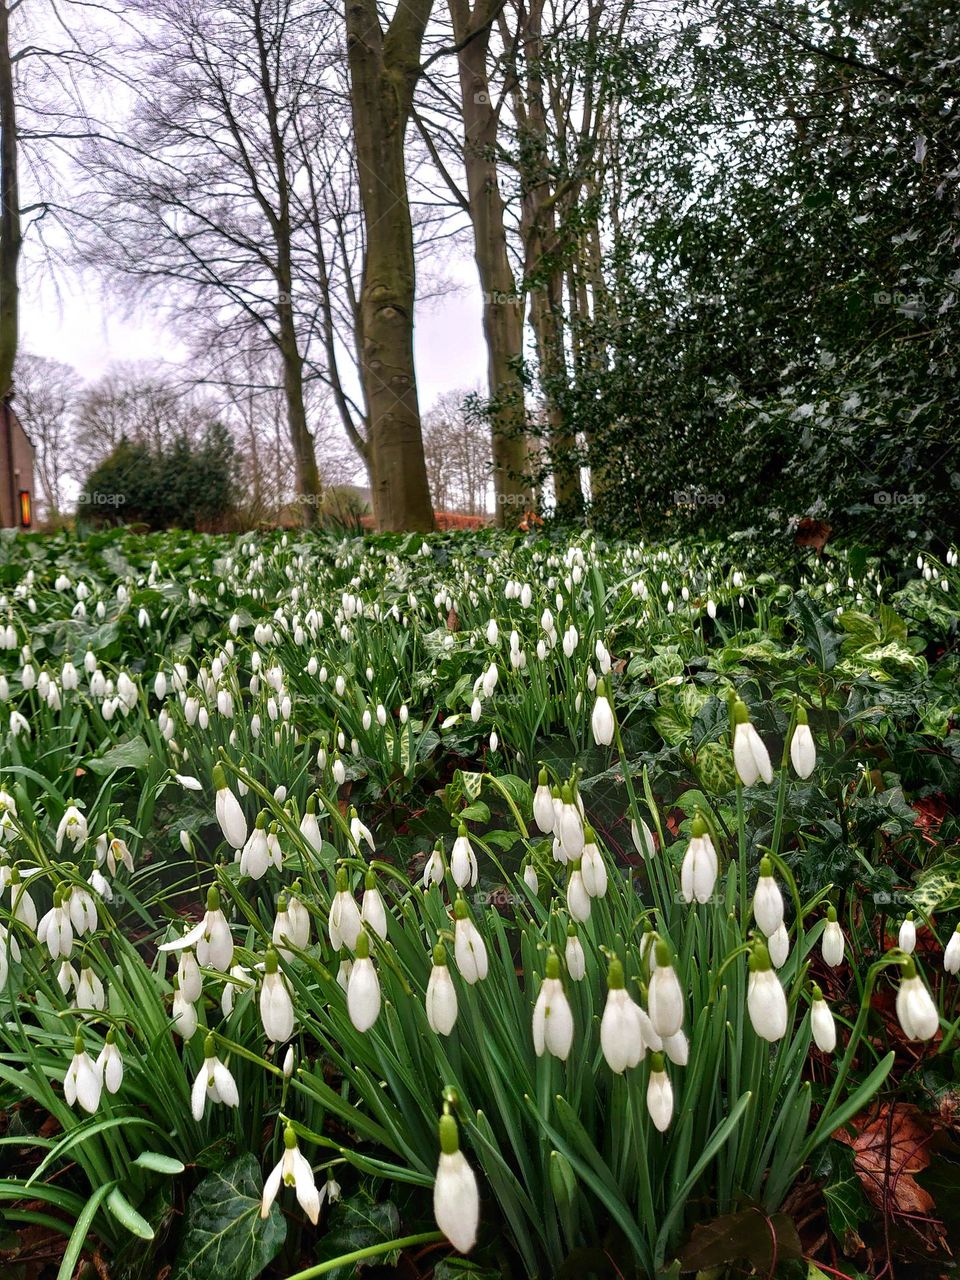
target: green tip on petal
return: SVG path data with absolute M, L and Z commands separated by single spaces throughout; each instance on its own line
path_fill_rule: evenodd
M 759 869 L 759 875 L 762 877 L 771 877 L 773 874 L 773 865 L 771 861 L 768 857 L 765 856 L 761 858 Z
M 669 945 L 663 939 L 659 939 L 656 943 L 654 952 L 656 963 L 658 968 L 667 968 L 672 967 L 672 964 Z
M 836 909 L 833 905 L 829 905 L 827 911 L 827 922 L 834 923 L 838 920 Z
M 806 709 L 799 703 L 796 708 L 796 724 L 808 724 L 808 717 Z
M 914 912 L 911 910 L 907 912 L 906 919 L 911 922 L 913 922 L 915 917 L 914 916 Z
M 956 933 L 960 934 L 960 922 L 959 921 L 956 927 L 955 930 Z
M 439 1120 L 439 1134 L 441 1150 L 445 1155 L 455 1155 L 459 1149 L 459 1139 L 457 1123 L 454 1117 L 447 1112 Z
M 81 1034 L 78 1030 L 75 1036 L 74 1046 L 75 1054 L 81 1054 L 84 1050 L 84 1046 Z
M 694 838 L 701 838 L 707 834 L 708 827 L 702 813 L 698 808 L 692 821 L 691 826 L 691 833 Z
M 287 899 L 285 894 L 281 893 L 278 897 L 277 902 L 277 913 L 285 912 L 287 909 Z
M 204 1058 L 211 1058 L 216 1056 L 216 1050 L 214 1038 L 213 1036 L 208 1034 L 205 1038 L 204 1045 Z
M 547 958 L 545 975 L 547 979 L 558 979 L 560 976 L 560 963 L 559 958 L 555 953 L 551 951 Z
M 348 874 L 346 868 L 342 867 L 338 869 L 336 877 L 336 884 L 337 892 L 344 892 L 348 890 Z
M 665 1061 L 664 1054 L 659 1051 L 654 1051 L 651 1055 L 651 1073 L 664 1073 L 665 1069 Z
M 823 999 L 823 995 L 821 989 L 817 984 L 813 984 L 812 989 L 812 1000 L 815 1002 Z
M 266 829 L 269 816 L 267 810 L 261 810 L 257 815 L 255 822 L 256 828 L 261 831 Z
M 315 815 L 317 811 L 317 800 L 316 793 L 312 793 L 307 797 L 306 808 L 306 813 Z
M 566 932 L 568 938 L 577 938 L 578 932 L 575 923 L 571 922 L 568 923 Z M 960 933 L 960 924 L 958 924 L 957 929 Z
M 467 828 L 465 823 L 461 821 L 458 826 L 458 837 L 466 837 L 468 834 Z
M 265 956 L 264 965 L 266 974 L 277 974 L 279 967 L 279 960 L 277 951 L 272 947 L 268 947 Z
M 287 1150 L 294 1150 L 297 1146 L 297 1140 L 295 1132 L 292 1126 L 288 1123 L 285 1127 L 284 1132 L 284 1145 Z
M 607 980 L 607 985 L 609 990 L 623 989 L 625 985 L 624 972 L 622 963 L 618 957 L 614 956 L 609 962 Z
M 225 789 L 227 785 L 225 772 L 222 765 L 217 764 L 213 767 L 212 774 L 213 784 L 215 789 L 219 791 Z
M 216 911 L 220 909 L 221 903 L 219 892 L 215 885 L 211 885 L 208 890 L 207 895 L 207 911 Z
M 365 874 L 364 883 L 365 890 L 371 890 L 375 889 L 377 884 L 376 875 L 372 869 L 368 869 Z
M 461 895 L 454 903 L 454 913 L 455 919 L 459 920 L 466 919 L 468 915 L 468 908 L 466 902 Z
M 765 943 L 759 941 L 754 944 L 749 961 L 749 968 L 751 972 L 763 972 L 772 969 L 768 948 Z
M 749 722 L 749 710 L 746 704 L 740 698 L 736 698 L 732 705 L 732 716 L 735 724 L 745 723 Z
M 434 946 L 432 951 L 433 963 L 436 966 L 445 966 L 447 962 L 446 948 L 442 941 L 438 941 Z
M 901 961 L 902 973 L 904 980 L 915 978 L 917 975 L 916 965 L 911 955 L 906 957 Z
M 573 804 L 573 797 L 572 788 L 568 782 L 561 787 L 561 799 L 563 804 L 569 805 Z
M 589 823 L 584 823 L 584 841 L 586 845 L 596 844 L 596 834 L 593 828 Z
M 546 767 L 541 766 L 538 776 L 538 785 L 543 786 L 548 784 L 548 775 Z
M 354 957 L 358 960 L 369 959 L 370 947 L 368 934 L 364 929 L 358 934 Z

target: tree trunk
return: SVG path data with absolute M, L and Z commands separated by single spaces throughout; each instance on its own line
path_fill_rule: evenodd
M 16 107 L 9 36 L 9 13 L 6 0 L 0 0 L 0 401 L 10 394 L 19 338 L 19 303 L 18 264 L 22 245 L 18 177 L 18 145 Z
M 361 203 L 366 237 L 360 301 L 362 339 L 361 372 L 369 419 L 369 466 L 374 513 L 378 530 L 431 530 L 434 525 L 424 458 L 413 351 L 415 268 L 413 238 L 404 162 L 404 140 L 420 65 L 420 49 L 433 0 L 401 0 L 385 35 L 381 30 L 374 0 L 347 0 L 347 36 L 353 124 L 359 172 Z
M 520 369 L 522 353 L 523 305 L 508 258 L 503 203 L 499 187 L 496 155 L 498 116 L 491 99 L 487 70 L 491 24 L 496 4 L 479 0 L 471 13 L 469 0 L 449 0 L 455 42 L 460 50 L 458 57 L 464 134 L 463 155 L 477 269 L 483 296 L 483 324 L 488 356 L 488 394 L 491 406 L 493 468 L 497 527 L 514 527 L 534 502 L 526 473 L 528 464 L 524 389 Z
M 524 248 L 525 280 L 530 290 L 531 322 L 535 337 L 544 399 L 546 440 L 557 510 L 568 516 L 580 514 L 583 507 L 576 439 L 568 429 L 556 395 L 567 382 L 562 297 L 563 282 L 556 225 L 556 204 L 551 177 L 542 68 L 543 56 L 542 23 L 543 0 L 533 0 L 522 17 L 521 39 L 526 77 L 522 99 L 517 93 L 521 124 L 520 167 L 522 186 L 520 233 Z

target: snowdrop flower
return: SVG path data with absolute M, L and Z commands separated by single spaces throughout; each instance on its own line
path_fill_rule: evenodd
M 312 1224 L 317 1224 L 324 1194 L 317 1191 L 313 1170 L 308 1160 L 300 1153 L 294 1129 L 288 1123 L 284 1132 L 284 1154 L 265 1181 L 261 1205 L 261 1219 L 268 1217 L 281 1185 L 294 1188 L 298 1202 Z
M 899 929 L 898 942 L 899 948 L 909 955 L 915 951 L 917 937 L 913 913 L 911 910 L 902 922 Z
M 228 979 L 224 983 L 221 995 L 221 1008 L 224 1018 L 229 1018 L 233 1012 L 236 995 L 252 989 L 255 983 L 248 969 L 241 965 L 233 965 L 230 969 Z
M 64 900 L 64 905 L 68 909 L 75 936 L 81 936 L 96 931 L 98 920 L 96 904 L 92 895 L 86 887 L 75 884 L 69 888 Z
M 77 848 L 85 843 L 88 834 L 87 821 L 84 815 L 76 806 L 71 804 L 66 809 L 57 828 L 55 845 L 57 852 L 61 851 L 65 838 Z
M 471 985 L 486 977 L 488 972 L 488 954 L 483 939 L 468 915 L 468 909 L 465 901 L 461 896 L 454 904 L 455 925 L 454 930 L 454 951 L 457 967 L 464 980 Z
M 896 999 L 896 1012 L 904 1033 L 909 1039 L 925 1041 L 934 1038 L 939 1028 L 939 1016 L 936 1005 L 918 974 L 912 957 L 907 957 L 902 966 L 903 976 Z
M 198 1016 L 194 1004 L 186 999 L 182 991 L 177 986 L 174 991 L 171 1014 L 173 1029 L 184 1041 L 188 1041 L 195 1033 L 198 1027 Z
M 288 951 L 284 951 L 279 944 L 288 943 L 302 950 L 309 946 L 310 932 L 310 917 L 307 909 L 293 891 L 289 895 L 281 894 L 278 899 L 272 939 L 280 954 L 288 961 L 292 958 Z M 293 886 L 293 890 L 297 890 L 299 886 L 299 881 Z
M 718 874 L 718 858 L 705 821 L 698 810 L 691 824 L 691 837 L 686 850 L 681 868 L 681 889 L 683 898 L 688 904 L 694 901 L 705 905 L 712 897 Z
M 767 947 L 762 943 L 756 943 L 750 956 L 747 1001 L 750 1020 L 757 1035 L 771 1043 L 781 1039 L 786 1032 L 788 1015 L 787 1003 L 783 988 L 772 967 Z
M 191 1109 L 194 1120 L 199 1123 L 203 1118 L 206 1102 L 221 1103 L 229 1107 L 237 1107 L 239 1103 L 239 1096 L 236 1084 L 232 1075 L 216 1054 L 213 1036 L 207 1035 L 204 1047 L 204 1062 L 194 1081 L 191 1093 Z
M 590 897 L 602 898 L 606 894 L 608 882 L 607 870 L 605 862 L 596 843 L 596 835 L 590 824 L 585 824 L 584 831 L 585 842 L 581 857 L 581 874 L 584 887 Z
M 585 954 L 576 931 L 575 925 L 571 923 L 567 928 L 567 938 L 565 946 L 565 964 L 569 975 L 572 981 L 580 981 L 584 978 L 586 965 Z
M 378 888 L 375 874 L 372 870 L 368 870 L 365 877 L 365 886 L 361 906 L 361 919 L 364 925 L 375 933 L 382 940 L 386 940 L 388 924 L 386 911 L 382 896 Z
M 813 1037 L 818 1049 L 826 1053 L 833 1053 L 836 1047 L 837 1037 L 835 1022 L 831 1011 L 823 997 L 820 987 L 814 984 L 812 993 L 811 1014 L 811 1028 Z
M 439 1228 L 454 1247 L 461 1253 L 469 1253 L 476 1241 L 479 1219 L 479 1195 L 476 1176 L 460 1150 L 457 1124 L 452 1115 L 443 1114 L 439 1126 L 441 1150 L 434 1186 L 434 1216 Z
M 674 1064 L 682 1067 L 687 1065 L 689 1058 L 689 1041 L 682 1030 L 662 1040 L 663 1050 Z
M 456 1022 L 458 1014 L 458 1004 L 456 992 L 447 963 L 445 946 L 439 941 L 433 949 L 433 962 L 426 992 L 426 1012 L 429 1025 L 435 1033 L 446 1036 L 450 1034 Z
M 767 943 L 769 955 L 774 968 L 779 970 L 788 959 L 790 948 L 790 939 L 785 923 L 781 922 L 777 930 L 767 938 Z
M 645 857 L 652 858 L 655 853 L 655 844 L 653 834 L 645 821 L 641 819 L 639 828 L 635 819 L 631 818 L 631 834 L 634 846 L 638 853 Z
M 478 880 L 478 869 L 477 860 L 468 836 L 466 825 L 461 823 L 458 830 L 458 834 L 453 846 L 450 863 L 451 873 L 458 888 L 465 888 L 468 884 L 472 886 L 476 885 Z
M 594 704 L 591 720 L 591 727 L 594 739 L 598 746 L 609 746 L 613 741 L 615 729 L 615 723 L 613 711 L 607 693 L 607 687 L 605 681 L 598 684 L 598 695 Z
M 116 876 L 118 863 L 124 867 L 132 874 L 134 870 L 134 865 L 131 853 L 125 841 L 121 838 L 111 837 L 106 844 L 105 855 L 106 864 L 110 875 Z
M 567 886 L 566 902 L 568 911 L 572 919 L 578 922 L 584 922 L 589 918 L 591 911 L 591 900 L 584 884 L 580 861 L 570 862 L 570 874 Z
M 772 768 L 768 752 L 754 727 L 750 721 L 748 708 L 740 699 L 736 699 L 733 705 L 734 730 L 733 751 L 735 768 L 742 784 L 747 787 L 752 786 L 760 779 L 769 784 L 772 780 Z
M 359 909 L 348 886 L 348 874 L 345 868 L 340 868 L 337 873 L 336 883 L 337 889 L 332 901 L 328 920 L 328 933 L 332 948 L 338 953 L 345 945 L 352 951 L 356 951 L 357 941 L 362 929 L 362 921 Z
M 0 790 L 0 840 L 7 843 L 16 839 L 18 812 L 16 803 L 13 797 L 6 790 Z
M 639 1008 L 626 991 L 622 963 L 615 956 L 610 962 L 608 972 L 608 992 L 600 1027 L 601 1048 L 605 1059 L 611 1070 L 620 1075 L 629 1067 L 635 1067 L 645 1054 L 645 1044 L 639 1014 Z
M 763 857 L 760 864 L 760 872 L 753 900 L 753 915 L 758 927 L 768 939 L 782 926 L 784 915 L 784 903 L 782 894 L 773 876 L 773 867 L 769 858 Z
M 63 904 L 64 892 L 63 886 L 59 886 L 54 890 L 53 905 L 41 919 L 37 928 L 37 939 L 47 947 L 52 960 L 69 957 L 72 950 L 74 933 L 69 911 Z
M 831 967 L 838 967 L 843 961 L 845 943 L 843 934 L 837 919 L 836 909 L 832 905 L 828 907 L 827 920 L 821 940 L 822 955 L 825 963 Z
M 371 852 L 375 852 L 375 847 L 372 835 L 368 827 L 359 819 L 356 809 L 352 808 L 350 812 L 350 820 L 349 827 L 351 836 L 359 851 L 361 838 L 366 842 Z
M 106 998 L 105 990 L 101 980 L 89 966 L 81 967 L 80 975 L 76 985 L 75 1003 L 78 1010 L 94 1010 L 101 1011 L 105 1008 Z
M 24 715 L 17 711 L 12 711 L 9 718 L 9 732 L 15 738 L 22 734 L 29 738 L 31 734 L 29 722 Z
M 371 1028 L 379 1016 L 381 1005 L 381 993 L 378 975 L 369 954 L 369 940 L 366 931 L 361 931 L 356 941 L 355 954 L 347 984 L 346 997 L 349 1017 L 356 1030 L 364 1032 Z
M 807 712 L 802 706 L 798 706 L 796 714 L 796 723 L 790 745 L 790 756 L 795 771 L 801 779 L 809 778 L 816 765 L 816 748 L 808 722 Z
M 684 999 L 682 989 L 672 964 L 669 947 L 665 941 L 659 939 L 654 948 L 656 965 L 649 982 L 647 1003 L 650 1020 L 657 1035 L 663 1038 L 672 1036 L 682 1028 L 684 1012 Z
M 560 962 L 556 954 L 552 952 L 547 956 L 546 971 L 534 1008 L 532 1029 L 535 1052 L 539 1058 L 545 1051 L 565 1062 L 572 1046 L 574 1031 L 572 1011 L 560 978 Z
M 651 1071 L 647 1086 L 646 1101 L 648 1112 L 655 1127 L 660 1132 L 665 1132 L 672 1120 L 674 1105 L 673 1090 L 665 1068 L 664 1055 L 660 1052 L 654 1052 L 651 1058 Z
M 558 822 L 555 831 L 565 860 L 578 860 L 581 856 L 584 844 L 584 825 L 580 810 L 574 800 L 572 789 L 568 783 L 561 788 L 561 803 Z
M 75 1040 L 73 1056 L 64 1078 L 64 1095 L 68 1105 L 73 1106 L 78 1102 L 83 1109 L 90 1114 L 95 1113 L 99 1106 L 103 1083 L 101 1074 L 96 1064 L 85 1051 L 82 1039 L 78 1032 Z
M 216 886 L 210 886 L 207 895 L 207 909 L 201 921 L 179 939 L 161 945 L 158 950 L 162 952 L 181 950 L 187 947 L 195 948 L 198 962 L 203 967 L 210 967 L 222 972 L 229 971 L 234 948 L 230 927 L 220 907 L 220 897 Z
M 556 813 L 550 788 L 548 782 L 548 776 L 545 768 L 541 768 L 534 797 L 533 806 L 534 819 L 540 831 L 545 835 L 553 832 L 556 819 Z
M 186 948 L 181 954 L 177 969 L 177 979 L 180 991 L 184 999 L 192 1003 L 196 1002 L 202 993 L 202 976 L 194 952 Z
M 19 871 L 15 866 L 11 871 L 9 881 L 11 900 L 10 910 L 13 919 L 18 921 L 32 931 L 36 931 L 38 918 L 37 908 L 25 882 L 21 880 Z
M 422 880 L 422 886 L 426 891 L 432 883 L 442 885 L 445 873 L 443 857 L 438 843 L 425 863 Z
M 315 794 L 311 794 L 307 800 L 306 810 L 300 823 L 300 831 L 307 843 L 315 852 L 320 853 L 322 846 L 322 838 L 316 813 L 317 800 Z
M 482 678 L 482 685 L 483 693 L 486 698 L 490 698 L 494 691 L 498 682 L 499 673 L 497 665 L 494 661 L 486 670 Z
M 239 861 L 240 874 L 248 876 L 256 881 L 264 876 L 271 862 L 271 855 L 266 828 L 267 815 L 265 810 L 258 815 L 253 829 L 242 848 Z
M 332 774 L 335 782 L 338 787 L 344 783 L 346 774 L 346 770 L 342 760 L 339 755 L 335 759 L 332 766 Z
M 960 969 L 960 923 L 951 936 L 944 950 L 944 970 L 950 974 L 956 974 Z
M 96 1061 L 96 1068 L 100 1075 L 109 1094 L 116 1094 L 121 1087 L 123 1076 L 123 1061 L 116 1044 L 114 1031 L 111 1027 L 107 1032 L 104 1046 Z
M 271 946 L 266 952 L 264 964 L 265 972 L 261 987 L 259 1006 L 261 1020 L 265 1033 L 269 1039 L 275 1042 L 284 1042 L 292 1036 L 295 1023 L 295 1016 L 289 988 L 286 978 L 280 973 L 277 951 Z
M 213 782 L 216 790 L 215 805 L 216 816 L 225 840 L 233 849 L 240 849 L 245 845 L 247 838 L 247 823 L 240 804 L 227 785 L 223 767 L 218 764 L 213 768 Z
M 523 868 L 523 878 L 524 882 L 530 891 L 536 896 L 539 892 L 539 879 L 535 868 L 531 861 L 526 861 Z

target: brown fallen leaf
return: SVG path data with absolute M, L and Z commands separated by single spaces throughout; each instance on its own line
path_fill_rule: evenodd
M 446 627 L 448 631 L 455 632 L 459 631 L 461 626 L 459 617 L 455 607 L 451 607 L 448 613 L 446 621 Z
M 918 1183 L 913 1175 L 925 1169 L 931 1161 L 926 1147 L 930 1137 L 929 1123 L 923 1113 L 911 1104 L 885 1103 L 868 1112 L 862 1113 L 850 1122 L 851 1133 L 846 1129 L 837 1130 L 832 1136 L 854 1150 L 854 1166 L 868 1199 L 881 1211 L 912 1216 L 929 1216 L 935 1208 L 934 1198 Z

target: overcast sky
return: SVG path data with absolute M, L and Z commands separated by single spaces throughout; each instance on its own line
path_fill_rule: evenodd
M 84 378 L 92 379 L 103 373 L 112 362 L 133 360 L 182 362 L 187 355 L 171 328 L 153 319 L 148 305 L 129 316 L 112 308 L 92 276 L 86 281 L 59 272 L 56 283 L 33 268 L 24 273 L 22 300 L 22 349 L 33 354 L 58 359 L 73 365 Z M 462 289 L 417 304 L 415 337 L 418 384 L 422 410 L 428 410 L 441 392 L 483 384 L 486 376 L 486 358 L 481 325 L 482 301 L 472 261 L 445 263 L 444 275 L 462 285 Z

